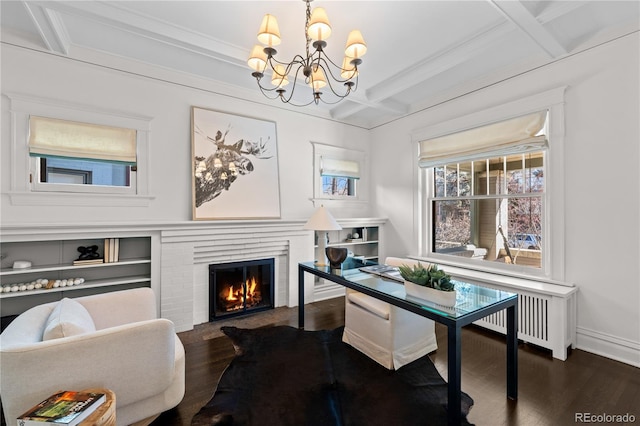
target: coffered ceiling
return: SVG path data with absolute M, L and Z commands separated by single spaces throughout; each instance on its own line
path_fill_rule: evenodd
M 639 30 L 640 1 L 482 1 L 354 1 L 316 0 L 311 5 L 324 7 L 334 29 L 326 50 L 331 57 L 340 62 L 348 32 L 359 28 L 369 46 L 360 69 L 358 90 L 337 105 L 307 105 L 304 112 L 367 128 L 372 128 L 410 113 L 558 60 Z M 304 31 L 305 5 L 302 0 L 264 1 L 1 1 L 2 42 L 137 73 L 141 68 L 178 71 L 183 75 L 193 75 L 210 80 L 215 92 L 292 109 L 277 100 L 267 100 L 260 93 L 245 60 L 256 42 L 256 32 L 265 13 L 277 16 L 283 41 L 278 48 L 278 59 L 288 60 L 305 49 Z M 310 91 L 295 88 L 298 96 L 310 96 Z

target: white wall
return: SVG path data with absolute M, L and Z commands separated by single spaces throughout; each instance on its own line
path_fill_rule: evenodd
M 414 230 L 414 181 L 417 147 L 412 145 L 410 135 L 415 130 L 561 86 L 568 86 L 565 93 L 565 144 L 564 155 L 565 193 L 564 208 L 565 234 L 551 237 L 565 239 L 565 277 L 553 277 L 575 283 L 579 287 L 577 313 L 578 334 L 577 346 L 582 349 L 640 366 L 640 181 L 638 169 L 640 138 L 639 36 L 635 34 L 572 56 L 536 70 L 414 114 L 372 131 L 372 164 L 375 171 L 372 196 L 377 207 L 377 215 L 387 217 L 385 255 L 416 253 L 418 240 Z M 390 165 L 389 158 L 401 158 Z
M 414 231 L 414 179 L 417 147 L 410 144 L 410 134 L 414 130 L 560 86 L 566 85 L 565 192 L 565 235 L 553 235 L 565 239 L 566 280 L 578 284 L 578 347 L 640 366 L 640 182 L 637 165 L 640 160 L 638 38 L 637 34 L 618 40 L 410 116 L 370 131 L 208 92 L 208 82 L 162 71 L 168 82 L 135 75 L 2 44 L 1 90 L 91 105 L 154 117 L 151 126 L 151 193 L 156 197 L 148 207 L 123 208 L 113 207 L 36 207 L 11 205 L 8 196 L 10 165 L 10 128 L 7 97 L 2 97 L 1 162 L 1 224 L 127 222 L 189 222 L 191 217 L 191 173 L 190 107 L 194 105 L 277 122 L 282 219 L 308 218 L 314 208 L 309 199 L 312 195 L 312 141 L 340 145 L 369 152 L 373 184 L 370 188 L 371 203 L 361 203 L 349 208 L 336 204 L 331 207 L 337 217 L 388 216 L 381 255 L 415 253 L 417 238 Z M 623 182 L 613 182 L 619 176 Z
M 191 106 L 197 106 L 276 122 L 280 174 L 281 218 L 286 219 L 306 218 L 313 212 L 312 163 L 312 147 L 310 141 L 342 146 L 368 152 L 368 131 L 329 120 L 317 118 L 298 112 L 292 112 L 209 92 L 214 83 L 159 69 L 148 71 L 142 64 L 128 63 L 116 58 L 100 57 L 95 62 L 122 68 L 123 64 L 141 75 L 121 71 L 3 44 L 2 55 L 1 89 L 3 94 L 17 93 L 116 110 L 131 114 L 153 117 L 151 124 L 151 168 L 150 183 L 151 195 L 155 196 L 149 207 L 124 208 L 120 207 L 76 207 L 52 206 L 45 208 L 11 205 L 8 197 L 10 165 L 10 121 L 7 96 L 2 96 L 2 128 L 1 215 L 3 224 L 46 223 L 137 222 L 178 222 L 191 220 Z M 349 206 L 333 203 L 332 211 L 336 217 L 367 217 L 371 209 L 369 203 L 359 203 Z M 366 199 L 369 186 L 363 186 L 361 193 Z

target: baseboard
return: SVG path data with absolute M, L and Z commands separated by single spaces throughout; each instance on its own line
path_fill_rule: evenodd
M 581 327 L 577 327 L 577 340 L 576 347 L 579 349 L 637 367 L 640 367 L 640 342 L 630 340 L 588 329 Z

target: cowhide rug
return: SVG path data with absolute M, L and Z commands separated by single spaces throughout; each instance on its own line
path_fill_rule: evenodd
M 237 354 L 221 377 L 213 398 L 193 417 L 192 426 L 237 426 L 260 425 L 295 426 L 321 426 L 346 425 L 375 426 L 446 425 L 447 385 L 427 355 L 395 371 L 388 370 L 341 341 L 343 327 L 334 330 L 304 331 L 288 326 L 278 326 L 269 328 L 243 329 L 232 327 L 222 327 L 222 331 L 232 340 Z M 463 392 L 462 399 L 463 424 L 469 424 L 465 419 L 474 401 Z

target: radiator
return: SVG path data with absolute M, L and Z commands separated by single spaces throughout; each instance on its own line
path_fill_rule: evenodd
M 554 358 L 565 360 L 567 356 L 567 347 L 575 344 L 575 298 L 573 293 L 567 297 L 560 297 L 552 295 L 534 293 L 514 288 L 506 288 L 498 286 L 490 286 L 503 290 L 518 293 L 518 340 L 552 350 Z M 507 328 L 507 313 L 505 309 L 473 322 L 477 325 L 506 335 Z M 486 283 L 482 283 L 484 287 L 489 287 Z
M 549 321 L 549 309 L 551 302 L 551 298 L 547 296 L 519 293 L 518 302 L 518 316 L 517 320 L 518 330 L 518 337 L 520 340 L 553 350 L 550 344 Z M 506 310 L 502 310 L 475 322 L 474 324 L 496 331 L 506 334 Z

